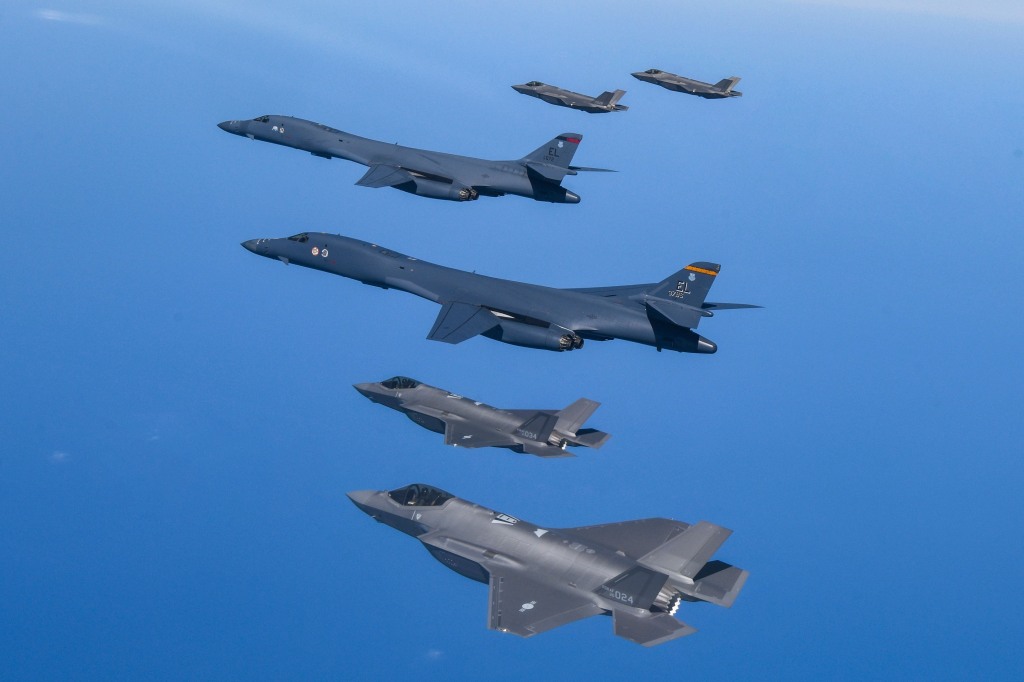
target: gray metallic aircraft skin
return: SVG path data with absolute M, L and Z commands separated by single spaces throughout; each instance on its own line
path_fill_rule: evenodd
M 694 332 L 702 317 L 711 317 L 714 309 L 759 307 L 746 304 L 710 303 L 703 301 L 720 268 L 714 263 L 693 263 L 659 283 L 604 288 L 560 289 L 478 275 L 413 258 L 378 245 L 346 237 L 321 233 L 303 233 L 286 238 L 248 240 L 241 246 L 258 255 L 327 272 L 386 289 L 391 288 L 411 293 L 443 306 L 427 339 L 455 344 L 480 335 L 514 345 L 562 352 L 582 347 L 584 340 L 621 339 L 669 350 L 709 354 L 717 351 L 717 345 Z
M 622 90 L 607 91 L 596 97 L 592 97 L 536 81 L 531 81 L 524 84 L 510 86 L 519 93 L 534 97 L 551 104 L 579 110 L 589 113 L 603 113 L 628 110 L 628 106 L 616 104 L 626 92 Z
M 544 528 L 453 496 L 432 486 L 414 484 L 391 491 L 355 491 L 347 494 L 356 506 L 376 520 L 417 538 L 436 559 L 459 574 L 489 585 L 488 628 L 527 637 L 594 615 L 612 615 L 615 634 L 648 647 L 697 632 L 694 628 L 673 617 L 682 602 L 706 602 L 730 608 L 748 577 L 747 571 L 710 558 L 733 532 L 705 521 L 693 525 L 660 517 L 577 528 Z
M 310 152 L 314 156 L 349 160 L 370 167 L 356 185 L 376 188 L 391 187 L 420 196 L 453 201 L 470 201 L 482 196 L 516 195 L 553 203 L 579 203 L 579 196 L 560 185 L 564 177 L 582 171 L 604 171 L 608 169 L 571 166 L 572 158 L 582 138 L 579 133 L 564 133 L 519 160 L 487 160 L 407 147 L 361 137 L 314 122 L 289 116 L 266 115 L 250 120 L 224 121 L 217 126 L 229 133 Z
M 743 96 L 741 92 L 732 89 L 742 78 L 734 76 L 724 79 L 715 84 L 711 84 L 655 69 L 631 73 L 634 77 L 642 81 L 658 85 L 667 89 L 693 95 L 707 99 L 720 99 Z
M 583 398 L 563 410 L 510 410 L 497 408 L 406 377 L 396 376 L 382 382 L 355 384 L 354 388 L 370 400 L 405 414 L 410 420 L 424 428 L 445 435 L 445 444 L 465 448 L 498 447 L 543 457 L 570 457 L 567 446 L 601 447 L 610 435 L 601 431 L 580 428 L 600 404 Z

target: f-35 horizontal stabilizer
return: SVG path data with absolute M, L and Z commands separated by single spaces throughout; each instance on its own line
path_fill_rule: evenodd
M 640 563 L 650 566 L 663 568 L 693 579 L 731 534 L 731 530 L 705 521 L 701 521 L 688 528 L 682 533 L 640 558 Z
M 693 589 L 687 589 L 686 586 L 681 586 L 682 591 L 704 601 L 728 608 L 732 605 L 746 581 L 749 573 L 745 570 L 717 560 L 708 562 L 695 576 Z
M 571 438 L 570 442 L 583 446 L 598 449 L 603 446 L 606 441 L 612 436 L 608 433 L 594 429 L 582 429 L 576 433 L 575 437 Z
M 575 457 L 575 454 L 557 446 L 544 443 L 527 441 L 519 444 L 513 449 L 517 449 L 524 453 L 546 458 L 552 458 Z
M 483 333 L 491 329 L 499 324 L 499 320 L 493 313 L 479 306 L 458 302 L 451 302 L 443 305 L 427 338 L 433 340 L 452 344 L 456 344 Z
M 658 645 L 697 632 L 696 628 L 683 623 L 666 613 L 662 613 L 646 615 L 636 615 L 632 611 L 622 610 L 613 610 L 614 634 L 647 647 Z

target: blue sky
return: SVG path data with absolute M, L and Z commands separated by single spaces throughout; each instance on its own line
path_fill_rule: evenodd
M 766 3 L 459 3 L 326 8 L 312 2 L 81 2 L 60 5 L 13 0 L 0 9 L 2 211 L 7 257 L 0 272 L 0 679 L 365 679 L 415 674 L 456 679 L 680 674 L 700 679 L 1021 678 L 1022 542 L 1020 263 L 1024 222 L 1024 13 L 1017 4 L 855 0 Z M 609 619 L 590 619 L 526 641 L 485 630 L 486 589 L 443 568 L 411 539 L 373 523 L 344 499 L 345 490 L 397 487 L 417 480 L 483 504 L 552 527 L 655 516 L 708 520 L 735 529 L 720 557 L 752 571 L 732 610 L 686 604 L 678 615 L 701 632 L 651 651 L 612 636 Z M 421 300 L 253 257 L 238 242 L 304 230 L 340 232 L 447 265 L 554 286 L 594 286 L 659 280 L 693 260 L 723 263 L 711 299 L 760 303 L 764 310 L 722 312 L 700 327 L 721 348 L 715 356 L 675 355 L 617 341 L 558 355 L 476 340 L 455 347 L 425 341 L 437 308 Z M 488 158 L 519 157 L 562 131 L 585 135 L 575 162 L 619 170 L 568 179 L 583 203 L 561 207 L 512 197 L 457 204 L 353 186 L 362 168 L 227 136 L 215 123 L 268 113 L 300 115 L 364 136 Z M 603 402 L 591 424 L 615 435 L 603 450 L 553 462 L 500 451 L 460 451 L 358 395 L 349 385 L 403 373 L 495 405 L 558 408 L 582 396 Z M 534 78 L 589 93 L 625 88 L 626 114 L 591 116 L 546 105 L 507 87 Z M 703 101 L 642 84 L 627 74 L 653 66 L 706 79 L 742 75 L 740 100 Z

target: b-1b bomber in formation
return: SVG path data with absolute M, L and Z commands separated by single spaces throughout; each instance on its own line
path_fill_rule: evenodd
M 717 345 L 693 331 L 703 318 L 712 317 L 715 310 L 760 307 L 748 304 L 706 302 L 706 297 L 720 270 L 718 263 L 694 262 L 658 283 L 592 288 L 561 289 L 489 277 L 433 264 L 374 244 L 338 235 L 310 232 L 283 238 L 251 239 L 241 245 L 257 255 L 338 275 L 385 289 L 391 288 L 417 295 L 442 306 L 427 339 L 456 345 L 479 335 L 513 345 L 552 351 L 569 351 L 583 347 L 585 340 L 602 341 L 620 339 L 679 352 L 710 354 L 717 352 Z
M 570 165 L 582 138 L 580 133 L 563 133 L 520 159 L 494 161 L 408 147 L 357 136 L 316 122 L 288 116 L 266 115 L 249 120 L 232 120 L 217 124 L 221 129 L 232 134 L 302 150 L 325 159 L 340 158 L 368 166 L 369 170 L 355 183 L 360 186 L 374 188 L 390 187 L 423 197 L 461 202 L 475 200 L 482 196 L 497 197 L 510 194 L 545 202 L 572 204 L 580 203 L 580 196 L 561 186 L 564 177 L 583 171 L 613 172 L 607 169 Z

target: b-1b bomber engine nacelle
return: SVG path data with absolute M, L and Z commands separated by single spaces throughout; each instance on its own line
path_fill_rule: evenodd
M 513 345 L 559 352 L 574 350 L 583 347 L 583 339 L 569 331 L 527 324 L 511 320 L 503 320 L 499 325 L 484 333 L 484 336 Z
M 396 188 L 409 193 L 430 198 L 462 202 L 475 200 L 479 198 L 479 193 L 473 188 L 458 184 L 445 182 L 428 178 L 417 177 L 412 181 L 395 186 Z

